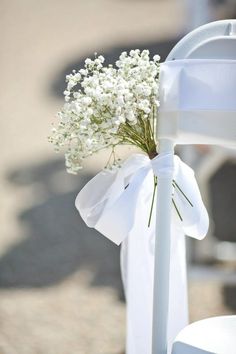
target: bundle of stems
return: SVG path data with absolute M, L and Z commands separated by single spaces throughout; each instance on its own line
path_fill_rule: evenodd
M 144 118 L 142 114 L 138 115 L 137 123 L 134 125 L 128 122 L 120 125 L 117 135 L 121 138 L 123 144 L 127 144 L 136 146 L 149 156 L 150 160 L 151 159 L 158 155 L 157 150 L 157 144 L 155 136 L 156 134 L 156 114 L 157 114 L 155 105 L 153 103 L 152 109 L 148 117 L 149 118 Z
M 129 123 L 121 124 L 119 128 L 118 134 L 122 139 L 122 143 L 136 146 L 148 155 L 150 159 L 155 158 L 158 154 L 158 146 L 155 138 L 156 124 L 156 117 L 157 113 L 154 104 L 152 110 L 148 118 L 149 119 L 144 119 L 141 114 L 138 118 L 138 122 L 134 125 Z M 150 227 L 152 216 L 157 187 L 158 181 L 157 176 L 154 175 L 153 181 L 154 185 L 151 203 L 149 216 L 148 221 L 148 227 Z M 178 193 L 193 207 L 193 205 L 189 199 L 174 179 L 172 185 L 174 190 Z M 181 214 L 174 198 L 172 198 L 172 202 L 176 212 L 180 220 L 183 221 Z

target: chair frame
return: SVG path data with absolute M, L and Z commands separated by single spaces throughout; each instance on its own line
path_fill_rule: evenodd
M 152 354 L 167 354 L 167 338 L 168 316 L 169 286 L 170 252 L 170 242 L 171 232 L 170 228 L 171 216 L 171 205 L 172 183 L 173 176 L 169 176 L 158 181 L 157 204 L 157 213 L 156 230 L 158 230 L 158 237 L 156 237 L 155 256 L 154 283 L 153 318 L 152 349 Z M 236 59 L 236 20 L 224 20 L 210 23 L 202 26 L 189 33 L 181 40 L 180 40 L 167 57 L 166 61 L 181 59 Z M 158 139 L 158 132 L 156 137 L 159 141 L 159 153 L 170 153 L 174 158 L 174 151 L 175 141 L 167 139 Z

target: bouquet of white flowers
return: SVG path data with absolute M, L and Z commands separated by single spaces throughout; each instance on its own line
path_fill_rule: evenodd
M 148 155 L 150 159 L 154 158 L 157 154 L 156 127 L 159 102 L 158 98 L 159 82 L 160 56 L 156 55 L 150 60 L 149 51 L 136 49 L 129 52 L 122 52 L 116 64 L 116 68 L 112 65 L 104 66 L 104 57 L 95 53 L 95 60 L 87 58 L 85 62 L 85 67 L 66 76 L 67 87 L 64 92 L 65 98 L 65 105 L 58 114 L 60 121 L 57 127 L 53 127 L 49 141 L 53 143 L 57 152 L 64 147 L 67 171 L 75 175 L 82 167 L 83 159 L 105 148 L 111 148 L 111 154 L 106 167 L 115 167 L 119 165 L 119 159 L 116 158 L 115 149 L 116 145 L 127 144 L 135 146 Z M 154 186 L 148 225 L 150 224 L 157 184 L 157 178 L 154 174 Z M 173 188 L 177 189 L 192 206 L 192 204 L 177 183 L 173 179 Z M 173 198 L 173 204 L 180 219 L 183 220 Z
M 123 52 L 114 66 L 112 65 L 104 66 L 104 57 L 95 53 L 95 60 L 86 59 L 84 68 L 74 72 L 66 77 L 67 87 L 64 92 L 65 98 L 65 105 L 58 114 L 60 121 L 57 127 L 53 127 L 49 141 L 53 143 L 56 150 L 65 149 L 65 154 L 67 171 L 75 174 L 82 166 L 83 159 L 105 148 L 111 148 L 111 158 L 108 166 L 117 164 L 115 152 L 115 146 L 122 144 L 130 144 L 139 148 L 151 158 L 156 156 L 157 143 L 155 137 L 157 111 L 159 104 L 158 97 L 160 56 L 156 55 L 150 60 L 149 51 L 135 49 L 129 53 Z

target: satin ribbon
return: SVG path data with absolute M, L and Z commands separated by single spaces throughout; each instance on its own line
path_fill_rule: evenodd
M 193 170 L 176 156 L 174 158 L 174 167 L 170 163 L 169 154 L 161 154 L 152 160 L 140 153 L 132 156 L 123 163 L 122 167 L 117 170 L 100 172 L 90 181 L 84 187 L 77 196 L 75 204 L 83 219 L 88 226 L 96 229 L 105 236 L 118 245 L 122 242 L 121 253 L 121 272 L 125 290 L 127 305 L 127 329 L 126 354 L 151 354 L 151 348 L 154 256 L 156 207 L 154 203 L 150 228 L 148 222 L 154 185 L 154 174 L 161 178 L 174 171 L 174 179 L 184 193 L 191 202 L 191 205 L 178 189 L 173 187 L 173 198 L 183 220 L 181 221 L 174 207 L 172 209 L 171 238 L 170 288 L 169 303 L 168 332 L 168 352 L 170 353 L 173 340 L 181 329 L 188 324 L 187 286 L 186 275 L 185 244 L 184 234 L 201 240 L 207 233 L 209 221 L 207 212 L 202 201 Z

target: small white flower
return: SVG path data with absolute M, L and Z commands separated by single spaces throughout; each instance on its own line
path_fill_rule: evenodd
M 87 97 L 85 95 L 82 99 L 82 102 L 87 105 L 89 105 L 93 102 L 92 101 L 91 97 Z
M 117 101 L 118 106 L 123 106 L 124 104 L 124 100 L 123 96 L 118 96 L 116 101 Z
M 156 62 L 159 62 L 160 60 L 160 56 L 158 55 L 154 55 L 153 59 L 155 63 Z
M 125 120 L 124 116 L 120 116 L 118 117 L 119 123 L 125 123 L 126 120 Z
M 105 59 L 102 55 L 99 55 L 98 59 L 99 59 L 101 63 L 104 63 Z
M 79 71 L 81 75 L 86 76 L 88 75 L 88 70 L 86 69 L 80 69 L 80 71 Z
M 92 64 L 94 62 L 89 58 L 88 57 L 85 61 L 85 65 L 88 66 Z
M 76 73 L 74 76 L 74 78 L 77 82 L 81 80 L 81 74 L 80 73 Z
M 133 111 L 129 111 L 128 116 L 127 114 L 127 118 L 129 121 L 133 121 L 137 119 L 136 118 Z
M 88 108 L 87 111 L 87 115 L 90 116 L 93 114 L 93 109 L 92 108 Z

